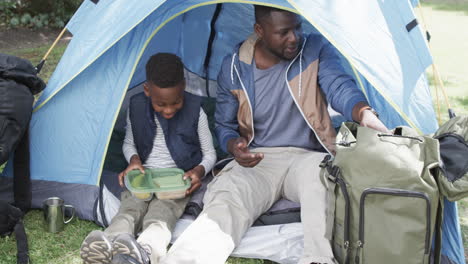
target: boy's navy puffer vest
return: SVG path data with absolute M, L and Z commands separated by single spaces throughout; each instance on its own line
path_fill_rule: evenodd
M 135 145 L 139 156 L 144 165 L 153 148 L 153 143 L 156 136 L 156 124 L 154 119 L 155 113 L 162 128 L 167 146 L 172 157 L 177 167 L 186 171 L 200 164 L 202 157 L 198 132 L 198 125 L 201 102 L 201 98 L 195 95 L 185 92 L 184 97 L 184 106 L 170 119 L 165 119 L 160 114 L 155 112 L 151 104 L 151 100 L 142 92 L 131 97 L 129 111 Z

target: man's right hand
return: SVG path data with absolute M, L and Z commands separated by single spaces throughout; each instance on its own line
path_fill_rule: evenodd
M 241 166 L 246 167 L 253 167 L 255 166 L 263 159 L 264 155 L 263 153 L 251 153 L 247 146 L 247 140 L 242 137 L 238 137 L 240 138 L 230 139 L 228 142 L 227 147 L 229 152 L 233 155 L 235 159 Z
M 140 159 L 138 155 L 133 155 L 131 158 L 130 163 L 127 168 L 118 175 L 119 186 L 124 187 L 123 178 L 131 171 L 137 169 L 141 171 L 143 173 L 145 173 L 145 171 Z

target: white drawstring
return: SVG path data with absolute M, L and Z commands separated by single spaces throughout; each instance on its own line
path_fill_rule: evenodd
M 299 78 L 299 98 L 301 97 L 302 91 L 302 51 L 301 49 L 299 60 L 300 69 Z
M 234 67 L 234 62 L 236 55 L 236 53 L 234 53 L 232 57 L 231 66 L 231 80 L 233 85 L 234 83 L 234 73 L 233 75 Z
M 306 38 L 303 43 L 303 45 L 299 53 L 299 64 L 300 68 L 299 79 L 299 98 L 301 97 L 302 91 L 302 56 L 304 47 L 307 40 Z

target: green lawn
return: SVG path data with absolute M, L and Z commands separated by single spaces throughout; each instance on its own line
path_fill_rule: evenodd
M 468 33 L 458 30 L 463 25 L 468 25 L 468 4 L 461 2 L 457 4 L 431 4 L 423 8 L 424 16 L 432 36 L 431 46 L 434 57 L 448 94 L 450 103 L 457 114 L 462 115 L 468 115 L 468 73 L 466 64 L 468 60 Z M 92 222 L 75 219 L 65 227 L 65 231 L 57 234 L 50 234 L 43 231 L 43 222 L 41 212 L 37 210 L 33 210 L 26 215 L 25 222 L 30 248 L 30 255 L 33 263 L 40 264 L 68 264 L 81 263 L 79 256 L 79 247 L 83 239 L 92 230 L 100 228 Z M 0 238 L 0 264 L 15 263 L 16 246 L 14 238 Z M 47 50 L 49 46 L 43 46 L 36 48 L 8 51 L 8 53 L 31 60 L 34 64 L 38 63 Z M 468 260 L 468 199 L 464 199 L 458 203 L 462 231 L 464 239 L 465 252 Z M 47 80 L 65 49 L 66 44 L 61 43 L 54 49 L 40 75 L 43 79 Z M 267 261 L 235 258 L 229 258 L 228 263 L 244 264 L 271 263 Z M 448 118 L 445 104 L 442 108 L 442 122 Z M 432 91 L 435 99 L 435 88 L 431 86 Z M 429 67 L 428 76 L 433 76 Z
M 47 58 L 46 62 L 39 75 L 43 80 L 48 80 L 52 74 L 61 57 L 65 50 L 67 44 L 63 42 L 59 42 L 54 48 Z M 30 60 L 33 65 L 37 65 L 48 50 L 50 46 L 48 45 L 44 45 L 36 48 L 31 48 L 16 50 L 0 51 L 1 52 L 7 52 L 8 54 L 17 56 L 26 59 Z

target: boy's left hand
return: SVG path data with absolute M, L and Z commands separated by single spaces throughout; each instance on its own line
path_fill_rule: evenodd
M 183 179 L 186 180 L 186 179 L 191 178 L 191 186 L 186 192 L 186 196 L 190 195 L 193 192 L 201 186 L 201 179 L 205 174 L 205 170 L 203 166 L 201 165 L 195 166 L 192 170 L 185 172 Z

